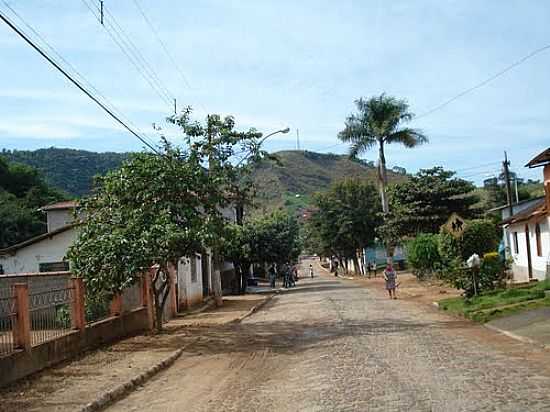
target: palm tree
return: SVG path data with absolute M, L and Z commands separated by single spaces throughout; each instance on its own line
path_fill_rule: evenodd
M 409 121 L 415 116 L 408 111 L 409 107 L 405 100 L 401 100 L 383 94 L 366 100 L 362 98 L 355 101 L 358 112 L 347 117 L 344 130 L 338 133 L 338 138 L 343 141 L 351 143 L 350 152 L 350 157 L 355 157 L 378 145 L 379 157 L 378 180 L 383 212 L 385 216 L 389 211 L 389 205 L 386 191 L 387 183 L 387 175 L 384 148 L 385 144 L 399 143 L 408 148 L 414 147 L 427 142 L 427 138 L 420 130 L 407 127 L 399 127 L 404 123 Z

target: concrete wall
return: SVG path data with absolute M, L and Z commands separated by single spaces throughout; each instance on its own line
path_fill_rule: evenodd
M 148 325 L 146 308 L 140 308 L 126 313 L 118 317 L 112 317 L 86 326 L 83 332 L 75 331 L 61 337 L 34 346 L 30 352 L 20 351 L 5 357 L 0 357 L 0 386 L 3 386 L 43 369 L 54 365 L 62 361 L 76 356 L 85 350 L 130 336 L 146 330 Z
M 515 282 L 529 282 L 528 271 L 527 242 L 525 230 L 526 222 L 516 224 L 506 227 L 506 233 L 505 237 L 509 247 L 510 254 L 513 260 L 512 269 Z M 529 230 L 529 237 L 533 275 L 533 279 L 543 280 L 547 278 L 546 272 L 550 257 L 550 218 L 546 217 L 539 222 L 541 233 L 542 256 L 537 256 L 535 221 L 528 222 Z M 516 252 L 514 245 L 514 232 L 517 232 L 519 250 Z
M 0 263 L 2 266 L 5 274 L 16 273 L 24 273 L 39 272 L 39 263 L 47 263 L 62 262 L 68 249 L 77 238 L 77 228 L 72 228 L 65 231 L 15 251 L 15 255 L 4 255 L 0 256 Z
M 203 302 L 203 291 L 202 274 L 201 255 L 196 255 L 190 258 L 185 257 L 179 258 L 177 274 L 178 302 L 178 306 L 179 310 L 186 309 Z M 191 259 L 194 259 L 194 264 L 192 264 Z
M 58 210 L 51 210 L 46 212 L 47 216 L 47 228 L 48 232 L 50 232 L 67 225 L 73 223 L 74 219 L 73 214 L 73 209 L 60 209 Z

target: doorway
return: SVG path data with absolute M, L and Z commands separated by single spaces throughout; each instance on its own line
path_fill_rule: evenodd
M 525 226 L 526 245 L 527 249 L 527 254 L 528 274 L 529 280 L 532 280 L 533 276 L 531 252 L 530 241 L 530 236 L 529 227 L 527 223 Z
M 209 295 L 210 287 L 210 255 L 208 254 L 204 254 L 201 259 L 202 279 L 203 293 L 203 297 L 207 297 Z

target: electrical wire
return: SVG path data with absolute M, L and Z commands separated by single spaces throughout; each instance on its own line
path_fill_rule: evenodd
M 170 95 L 168 94 L 159 87 L 143 65 L 139 58 L 135 56 L 133 52 L 129 51 L 129 48 L 122 36 L 113 24 L 107 19 L 102 26 L 112 40 L 149 85 L 155 93 L 165 104 L 170 105 L 172 104 Z M 81 0 L 85 6 L 89 9 L 93 16 L 99 21 L 102 21 L 98 10 L 94 10 L 93 6 L 90 5 L 87 0 Z
M 109 115 L 154 152 L 160 156 L 160 152 L 145 139 L 136 132 L 122 120 L 110 109 L 75 79 L 41 48 L 30 39 L 30 37 L 14 23 L 0 10 L 0 20 L 4 21 L 12 30 L 28 44 L 65 77 Z
M 72 70 L 74 75 L 83 83 L 104 101 L 104 104 L 110 108 L 110 109 L 127 123 L 131 125 L 135 129 L 139 128 L 134 124 L 125 116 L 123 112 L 119 109 L 79 71 L 56 50 L 54 46 L 49 43 L 41 33 L 37 30 L 20 15 L 6 0 L 2 0 L 2 2 L 25 26 L 29 30 L 62 62 Z M 146 136 L 149 143 L 153 144 L 150 137 L 141 132 L 140 132 L 145 139 Z
M 477 84 L 461 92 L 447 100 L 435 107 L 422 114 L 415 117 L 414 120 L 418 120 L 419 119 L 427 116 L 443 108 L 449 104 L 457 100 L 465 95 L 470 93 L 482 87 L 523 63 L 527 60 L 549 49 L 550 49 L 550 44 L 539 48 L 531 52 L 515 62 L 506 67 L 500 71 L 491 76 Z

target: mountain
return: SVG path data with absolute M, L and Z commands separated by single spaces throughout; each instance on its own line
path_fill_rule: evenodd
M 256 169 L 253 176 L 257 189 L 257 203 L 261 211 L 271 210 L 282 207 L 294 210 L 307 207 L 311 200 L 313 193 L 325 190 L 333 183 L 348 177 L 364 179 L 376 184 L 376 169 L 372 162 L 366 162 L 359 160 L 351 160 L 347 155 L 323 154 L 314 152 L 293 150 L 274 153 L 279 162 L 265 160 Z M 390 183 L 402 181 L 407 178 L 403 169 L 396 169 L 402 173 L 396 173 L 388 170 L 388 178 Z
M 373 163 L 359 160 L 350 160 L 347 155 L 327 154 L 295 150 L 293 151 L 281 151 L 273 154 L 279 161 L 263 161 L 256 169 L 253 175 L 257 188 L 257 202 L 260 206 L 259 210 L 271 210 L 282 207 L 292 210 L 307 207 L 313 193 L 327 189 L 333 183 L 348 177 L 357 177 L 376 183 L 376 169 Z M 16 150 L 3 150 L 0 155 L 9 161 L 26 164 L 39 170 L 49 184 L 58 188 L 71 195 L 79 197 L 88 194 L 91 190 L 94 176 L 103 174 L 120 166 L 122 162 L 128 158 L 129 153 L 100 153 L 81 150 L 53 148 L 32 151 Z M 390 183 L 406 179 L 404 169 L 394 168 L 397 172 L 387 171 Z
M 122 162 L 128 158 L 129 153 L 119 153 L 109 152 L 99 153 L 81 150 L 53 148 L 32 151 L 22 150 L 2 150 L 0 155 L 9 161 L 27 164 L 37 169 L 45 177 L 47 184 L 57 187 L 70 194 L 79 197 L 88 194 L 92 187 L 94 176 L 103 174 L 120 166 Z

